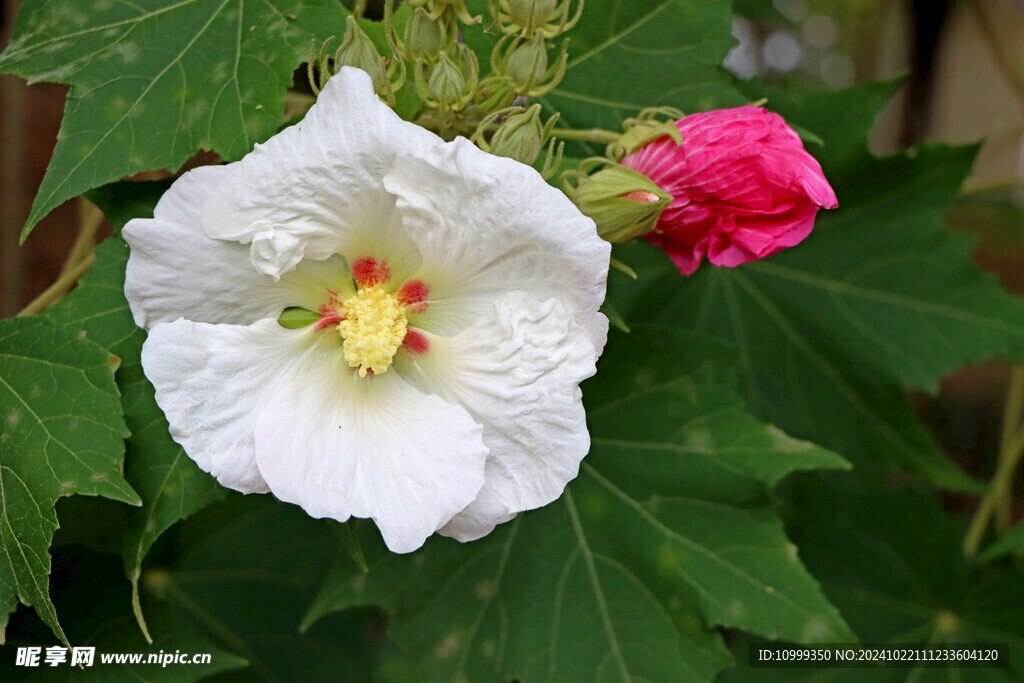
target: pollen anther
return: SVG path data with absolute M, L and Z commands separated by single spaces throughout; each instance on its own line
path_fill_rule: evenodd
M 344 340 L 343 346 L 345 360 L 352 368 L 358 368 L 360 377 L 365 377 L 368 371 L 378 374 L 387 371 L 395 354 L 405 338 L 407 330 L 405 306 L 380 286 L 375 285 L 360 289 L 356 294 L 345 301 L 342 307 L 344 318 L 337 327 Z

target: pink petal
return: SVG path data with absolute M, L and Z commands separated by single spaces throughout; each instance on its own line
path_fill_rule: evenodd
M 667 136 L 654 140 L 625 158 L 621 164 L 644 174 L 674 198 L 647 239 L 665 252 L 684 274 L 693 273 L 706 253 L 712 263 L 731 267 L 773 254 L 799 243 L 810 233 L 818 208 L 835 208 L 839 203 L 818 162 L 805 151 L 797 134 L 776 114 L 750 105 L 737 108 L 700 113 L 685 117 L 676 123 L 684 142 L 679 146 Z

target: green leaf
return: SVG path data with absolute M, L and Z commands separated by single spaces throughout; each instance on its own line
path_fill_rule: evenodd
M 193 623 L 199 632 L 248 661 L 251 668 L 230 680 L 294 681 L 369 680 L 383 629 L 380 616 L 369 609 L 334 617 L 301 635 L 298 628 L 302 613 L 314 596 L 338 550 L 340 525 L 331 520 L 312 520 L 300 508 L 277 501 L 270 495 L 232 495 L 181 523 L 172 531 L 174 546 L 186 549 L 168 568 L 147 567 L 142 578 L 148 611 L 154 603 L 174 612 L 178 620 Z
M 47 551 L 58 523 L 53 507 L 58 497 L 76 494 L 97 495 L 137 506 L 140 498 L 122 477 L 121 468 L 126 430 L 113 371 L 116 361 L 98 345 L 37 318 L 16 318 L 0 322 L 0 547 L 4 556 L 0 564 L 0 627 L 4 627 L 18 600 L 33 607 L 61 642 L 67 643 L 48 593 L 50 557 Z
M 979 561 L 984 562 L 989 562 L 1002 557 L 1024 551 L 1024 521 L 1016 525 L 1005 532 L 982 553 L 979 557 Z
M 863 643 L 1009 643 L 1009 669 L 972 669 L 970 673 L 957 669 L 890 669 L 872 672 L 864 669 L 750 670 L 729 672 L 722 681 L 851 680 L 893 681 L 1020 680 L 1020 662 L 1024 661 L 1024 575 L 1014 570 L 988 571 L 975 581 L 963 559 L 956 527 L 931 498 L 908 486 L 885 486 L 856 480 L 848 476 L 810 476 L 794 488 L 792 534 L 809 569 L 819 578 L 827 595 L 840 609 Z
M 789 119 L 809 126 L 820 117 L 826 175 L 837 191 L 840 209 L 820 212 L 815 230 L 803 244 L 774 256 L 731 269 L 705 265 L 693 277 L 665 276 L 658 286 L 638 297 L 633 319 L 653 317 L 726 340 L 741 349 L 742 387 L 753 411 L 798 436 L 820 443 L 858 461 L 905 469 L 945 488 L 979 491 L 980 487 L 942 455 L 917 420 L 903 390 L 906 385 L 935 391 L 939 377 L 961 366 L 995 356 L 1019 355 L 1024 348 L 1024 306 L 970 262 L 971 238 L 945 230 L 941 215 L 971 167 L 975 149 L 926 146 L 913 152 L 882 159 L 870 157 L 864 139 L 871 113 L 864 107 L 860 126 L 845 113 L 858 98 L 842 92 L 772 98 L 771 103 Z M 877 84 L 854 91 L 877 105 L 893 84 Z M 633 251 L 619 258 L 647 258 Z M 628 324 L 632 316 L 620 305 Z
M 672 106 L 691 112 L 742 104 L 746 101 L 733 89 L 732 80 L 721 65 L 735 41 L 731 33 L 731 9 L 729 3 L 716 0 L 587 0 L 581 21 L 570 33 L 570 60 L 565 78 L 555 91 L 543 99 L 551 110 L 563 113 L 558 125 L 578 128 L 597 127 L 618 129 L 623 119 L 636 115 L 643 107 Z
M 311 39 L 344 34 L 344 11 L 336 0 L 139 0 L 135 2 L 92 2 L 85 6 L 78 0 L 25 0 L 10 44 L 0 58 L 0 70 L 20 75 L 30 82 L 47 81 L 71 84 L 58 143 L 22 234 L 23 240 L 39 220 L 64 201 L 100 185 L 144 170 L 179 167 L 199 149 L 211 149 L 227 159 L 238 159 L 276 131 L 281 122 L 286 88 L 291 85 L 293 69 L 309 55 Z
M 753 21 L 781 24 L 787 26 L 794 26 L 794 22 L 789 19 L 779 11 L 774 2 L 767 0 L 734 0 L 733 4 L 736 15 L 744 17 Z
M 797 441 L 747 416 L 733 390 L 732 354 L 693 338 L 673 339 L 661 332 L 635 329 L 630 335 L 613 334 L 597 377 L 584 386 L 593 445 L 579 475 L 560 500 L 540 510 L 525 513 L 483 539 L 465 545 L 435 537 L 414 555 L 389 555 L 374 532 L 361 534 L 370 572 L 363 575 L 348 557 L 337 565 L 303 623 L 307 626 L 331 612 L 369 603 L 394 611 L 392 634 L 404 656 L 387 667 L 392 678 L 423 680 L 680 680 L 708 680 L 729 663 L 713 626 L 737 627 L 770 636 L 809 640 L 843 640 L 853 636 L 801 565 L 771 504 L 770 487 L 792 470 L 845 466 L 841 458 L 805 442 Z M 643 364 L 634 363 L 636 349 L 642 349 Z
M 68 634 L 73 647 L 95 647 L 93 663 L 88 666 L 70 666 L 70 655 L 65 662 L 52 667 L 43 663 L 37 668 L 16 666 L 13 651 L 18 646 L 45 646 L 50 642 L 41 623 L 24 620 L 15 637 L 8 641 L 5 650 L 11 656 L 0 658 L 0 678 L 6 680 L 53 681 L 99 681 L 103 683 L 135 683 L 141 681 L 176 683 L 197 681 L 221 672 L 246 666 L 245 660 L 219 647 L 161 604 L 151 603 L 146 606 L 154 641 L 151 645 L 144 640 L 128 610 L 128 585 L 120 578 L 119 563 L 115 556 L 99 554 L 79 547 L 68 546 L 54 553 L 54 572 L 53 576 L 55 600 L 69 625 Z M 163 663 L 161 656 L 176 653 L 186 656 L 209 655 L 209 663 Z M 142 662 L 134 664 L 103 663 L 102 656 L 112 654 L 139 654 Z M 157 655 L 155 663 L 146 663 L 149 655 Z
M 126 421 L 131 432 L 125 466 L 126 477 L 142 498 L 143 506 L 129 513 L 126 523 L 123 551 L 126 576 L 137 585 L 143 559 L 159 535 L 176 522 L 222 497 L 225 490 L 213 478 L 201 471 L 170 436 L 167 422 L 155 401 L 153 387 L 144 376 L 141 365 L 141 346 L 146 334 L 136 327 L 124 295 L 125 269 L 129 253 L 127 245 L 118 234 L 97 247 L 97 260 L 75 290 L 48 313 L 48 317 L 72 329 L 80 330 L 90 338 L 122 358 L 117 380 L 124 397 Z M 119 227 L 131 217 L 148 216 L 167 183 L 152 183 L 118 183 L 91 195 Z

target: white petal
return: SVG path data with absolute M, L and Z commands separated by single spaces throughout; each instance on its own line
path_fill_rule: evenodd
M 266 228 L 252 236 L 250 252 L 250 259 L 255 270 L 262 274 L 270 276 L 276 281 L 280 279 L 280 274 L 291 271 L 302 260 L 304 253 L 304 241 L 300 233 L 286 225 L 280 225 L 268 224 Z
M 418 267 L 420 253 L 405 235 L 394 209 L 394 199 L 383 189 L 381 178 L 397 156 L 424 154 L 425 150 L 444 143 L 437 136 L 417 126 L 403 121 L 375 95 L 368 75 L 357 69 L 346 67 L 328 81 L 317 102 L 301 122 L 279 133 L 228 169 L 227 179 L 203 208 L 203 228 L 209 236 L 252 244 L 252 260 L 259 270 L 272 276 L 284 274 L 302 258 L 324 259 L 337 252 L 350 261 L 367 256 L 386 259 L 399 278 Z
M 399 158 L 383 180 L 386 187 L 398 197 L 397 205 L 409 234 L 421 251 L 424 264 L 416 276 L 430 286 L 430 299 L 436 302 L 414 323 L 432 332 L 449 335 L 459 331 L 487 309 L 500 295 L 513 290 L 527 291 L 538 299 L 561 298 L 590 336 L 594 349 L 602 350 L 607 336 L 607 319 L 597 311 L 604 299 L 611 245 L 598 237 L 593 221 L 583 216 L 564 194 L 547 184 L 536 171 L 526 165 L 484 153 L 462 137 L 426 154 Z
M 253 434 L 262 405 L 281 379 L 294 373 L 294 368 L 311 346 L 313 338 L 308 332 L 285 330 L 275 320 L 265 320 L 248 327 L 199 323 L 181 320 L 154 326 L 143 346 L 142 361 L 145 374 L 155 386 L 157 402 L 168 419 L 171 434 L 200 468 L 216 477 L 224 486 L 247 493 L 268 491 L 267 486 L 257 468 Z
M 490 533 L 498 525 L 514 519 L 517 513 L 508 512 L 509 506 L 502 497 L 502 488 L 510 488 L 515 485 L 510 482 L 510 477 L 495 470 L 496 460 L 488 460 L 485 469 L 485 484 L 475 500 L 440 529 L 438 533 L 465 542 L 476 540 Z M 496 484 L 488 484 L 493 480 Z
M 337 352 L 316 364 L 307 366 L 269 399 L 256 426 L 256 450 L 259 469 L 276 497 L 302 506 L 312 517 L 328 517 L 343 521 L 350 516 L 373 518 L 389 548 L 395 552 L 411 552 L 475 498 L 483 482 L 487 450 L 481 439 L 481 428 L 463 408 L 418 391 L 391 371 L 360 379 Z
M 324 262 L 306 262 L 278 283 L 255 270 L 250 260 L 250 249 L 236 242 L 209 238 L 200 228 L 200 208 L 220 182 L 230 166 L 199 167 L 180 177 L 164 195 L 156 207 L 153 219 L 134 219 L 121 232 L 132 249 L 126 272 L 125 292 L 137 324 L 145 328 L 184 317 L 195 322 L 248 324 L 267 317 L 277 318 L 286 306 L 302 306 L 315 310 L 322 301 L 324 288 L 351 288 L 350 273 L 342 258 L 336 257 Z
M 202 167 L 189 172 L 177 180 L 158 203 L 153 219 L 134 219 L 125 226 L 122 233 L 133 250 L 127 266 L 125 291 L 137 324 L 145 328 L 185 316 L 194 321 L 245 323 L 268 316 L 287 305 L 281 299 L 282 291 L 272 288 L 273 281 L 256 273 L 250 264 L 248 248 L 236 243 L 211 240 L 201 230 L 198 210 L 223 176 L 226 167 Z
M 431 338 L 429 351 L 420 357 L 401 357 L 399 370 L 418 386 L 451 402 L 465 405 L 475 419 L 484 425 L 483 441 L 489 448 L 484 485 L 477 499 L 440 531 L 464 541 L 483 536 L 516 513 L 548 504 L 561 494 L 566 484 L 577 475 L 579 464 L 591 446 L 578 383 L 594 374 L 597 354 L 586 330 L 575 321 L 573 315 L 557 298 L 539 302 L 523 292 L 508 294 L 492 304 L 490 314 L 480 318 L 453 338 Z
M 179 177 L 161 197 L 154 209 L 153 217 L 158 220 L 192 228 L 201 234 L 200 227 L 200 209 L 209 198 L 227 173 L 227 167 L 214 165 L 195 168 Z

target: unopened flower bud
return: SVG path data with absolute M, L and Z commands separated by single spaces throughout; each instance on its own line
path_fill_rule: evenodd
M 617 165 L 611 165 L 591 175 L 578 175 L 578 184 L 574 187 L 566 185 L 567 193 L 581 211 L 596 222 L 598 234 L 610 243 L 624 242 L 647 233 L 655 228 L 659 216 L 668 205 L 672 198 L 645 176 L 633 170 Z
M 555 88 L 565 75 L 568 58 L 568 40 L 564 41 L 556 56 L 555 62 L 549 66 L 549 62 L 545 37 L 542 32 L 538 32 L 530 39 L 507 35 L 495 45 L 491 55 L 492 75 L 505 77 L 517 94 L 530 97 L 538 97 L 546 95 Z M 512 38 L 511 43 L 506 40 Z
M 430 69 L 430 74 L 425 83 L 425 91 L 421 88 L 421 95 L 426 103 L 437 108 L 441 111 L 459 111 L 471 100 L 475 92 L 478 69 L 473 52 L 467 53 L 467 61 L 464 65 L 456 64 L 446 52 L 440 52 L 437 63 Z M 421 62 L 418 77 L 418 84 L 423 84 L 422 71 L 428 66 Z
M 519 93 L 526 93 L 544 80 L 548 65 L 547 51 L 543 36 L 537 33 L 533 39 L 522 42 L 513 49 L 508 61 L 507 74 Z
M 583 0 L 577 0 L 575 13 L 571 19 L 569 15 L 573 0 L 490 0 L 491 12 L 498 30 L 509 35 L 516 35 L 529 39 L 536 33 L 540 33 L 547 38 L 553 38 L 572 28 L 578 21 L 582 12 Z
M 509 16 L 513 23 L 524 29 L 527 35 L 532 35 L 533 31 L 542 26 L 548 21 L 557 4 L 556 0 L 508 0 Z
M 426 11 L 418 7 L 412 14 L 406 27 L 405 33 L 404 50 L 405 57 L 411 62 L 415 62 L 420 59 L 435 59 L 442 47 L 444 35 L 443 29 L 439 21 L 432 20 Z
M 376 94 L 387 99 L 393 99 L 392 88 L 385 61 L 353 15 L 347 15 L 346 20 L 346 31 L 342 44 L 334 56 L 334 68 L 336 72 L 343 66 L 352 66 L 361 69 L 370 75 Z
M 552 117 L 546 126 L 540 119 L 541 105 L 535 104 L 528 109 L 516 112 L 509 115 L 494 134 L 490 142 L 490 152 L 496 155 L 510 158 L 532 166 L 542 150 L 556 117 Z

